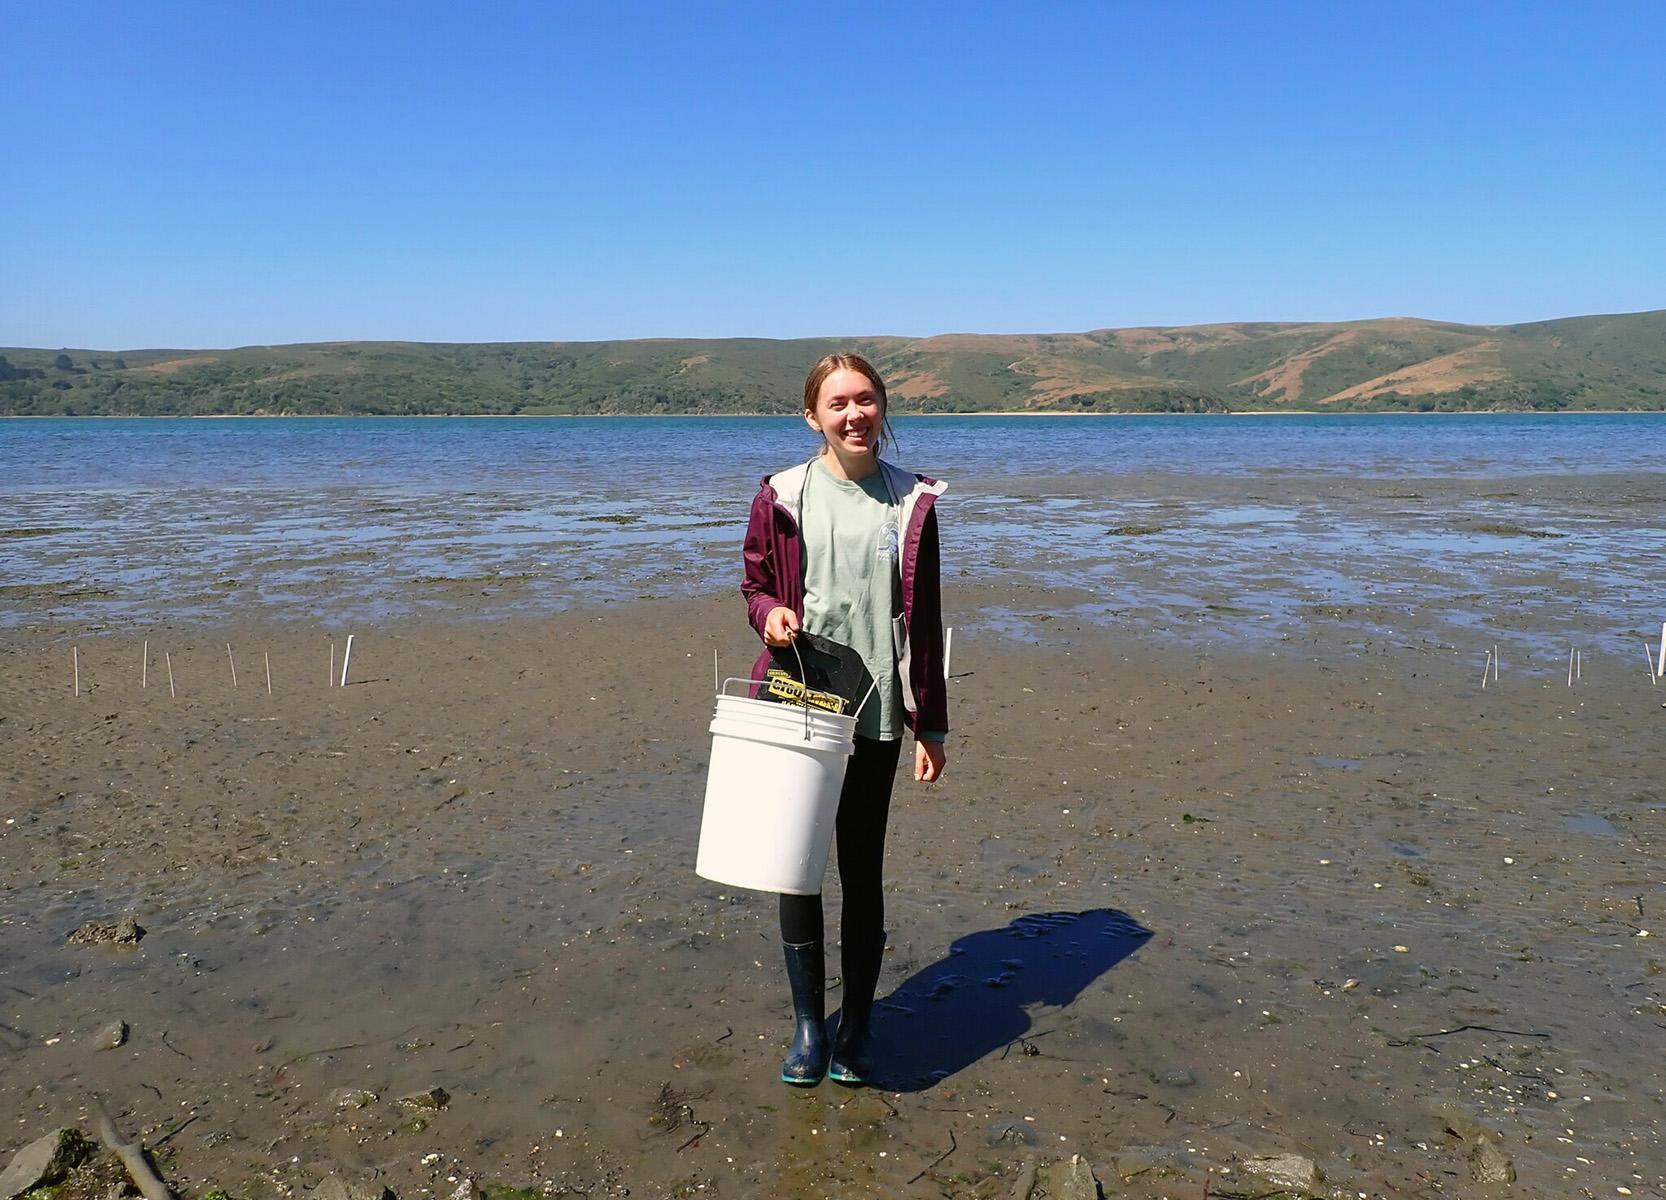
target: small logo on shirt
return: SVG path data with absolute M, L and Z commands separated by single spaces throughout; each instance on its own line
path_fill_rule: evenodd
M 898 555 L 898 532 L 895 527 L 887 526 L 881 537 L 877 551 L 877 555 L 881 557 L 894 558 Z

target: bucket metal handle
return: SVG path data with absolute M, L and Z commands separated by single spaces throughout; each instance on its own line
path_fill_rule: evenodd
M 810 707 L 807 701 L 807 695 L 809 688 L 807 673 L 803 665 L 801 653 L 796 646 L 796 638 L 788 643 L 793 650 L 800 670 L 800 682 L 806 693 L 806 701 L 803 705 L 804 721 L 803 737 L 805 742 L 811 742 Z

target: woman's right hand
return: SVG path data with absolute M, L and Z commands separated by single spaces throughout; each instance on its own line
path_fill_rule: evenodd
M 796 613 L 791 609 L 784 606 L 778 606 L 770 611 L 766 618 L 763 637 L 766 644 L 773 647 L 784 647 L 790 645 L 800 631 L 800 622 Z

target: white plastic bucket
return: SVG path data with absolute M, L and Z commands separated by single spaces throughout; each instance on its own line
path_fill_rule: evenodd
M 720 694 L 710 728 L 713 738 L 696 865 L 697 874 L 712 881 L 749 889 L 804 895 L 821 892 L 847 763 L 854 748 L 855 717 L 743 697 Z

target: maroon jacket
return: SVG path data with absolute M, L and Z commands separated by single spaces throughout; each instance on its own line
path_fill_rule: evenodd
M 902 499 L 902 540 L 899 558 L 905 637 L 898 664 L 907 722 L 913 733 L 948 733 L 940 590 L 940 551 L 934 503 L 947 485 L 923 476 L 910 474 L 882 461 L 880 467 L 893 494 Z M 799 516 L 807 463 L 765 478 L 753 502 L 744 545 L 745 574 L 741 589 L 747 603 L 750 622 L 761 638 L 769 611 L 784 605 L 804 620 L 803 545 Z M 753 669 L 753 678 L 761 678 L 770 658 L 767 648 Z

